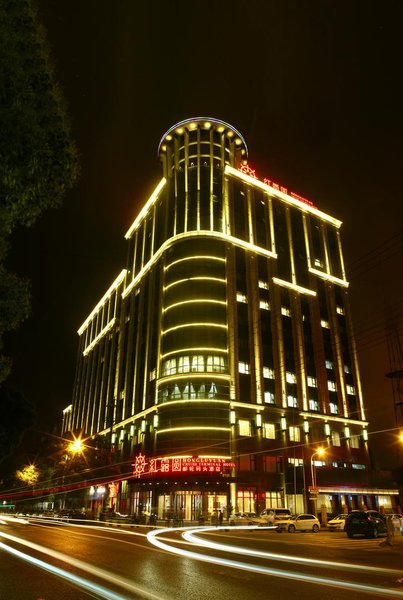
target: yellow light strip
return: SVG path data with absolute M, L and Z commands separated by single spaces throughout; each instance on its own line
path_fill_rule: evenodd
M 159 403 L 158 407 L 160 411 L 166 406 L 170 406 L 173 404 L 190 404 L 199 403 L 206 404 L 204 403 L 222 404 L 229 405 L 229 401 L 227 400 L 207 399 L 209 398 L 203 399 L 199 398 L 199 399 L 177 400 Z
M 317 419 L 321 419 L 327 421 L 331 421 L 340 422 L 346 424 L 353 424 L 361 426 L 368 426 L 368 421 L 354 420 L 347 417 L 343 418 L 344 417 L 337 417 L 330 415 L 325 415 L 316 413 L 300 412 L 300 416 L 305 417 L 309 417 L 314 420 Z
M 87 356 L 89 353 L 95 346 L 106 333 L 113 327 L 116 322 L 117 318 L 113 318 L 102 330 L 88 346 L 87 346 L 83 352 L 83 356 Z
M 399 495 L 399 489 L 391 489 L 369 488 L 352 488 L 344 486 L 336 487 L 327 487 L 319 485 L 318 487 L 318 491 L 328 494 L 355 494 L 388 495 Z
M 214 260 L 222 262 L 227 262 L 225 258 L 208 255 L 197 255 L 195 256 L 191 256 L 179 259 L 171 263 L 167 264 L 164 268 L 165 272 L 166 271 L 173 266 L 179 263 L 184 261 L 195 260 L 203 260 L 207 259 L 210 260 Z
M 195 238 L 218 239 L 229 242 L 235 245 L 269 258 L 277 258 L 277 254 L 266 250 L 266 249 L 250 244 L 232 236 L 214 231 L 200 230 L 202 231 L 193 231 L 180 234 L 173 236 L 164 242 L 158 250 L 125 289 L 121 294 L 124 299 L 141 280 L 153 265 L 167 249 L 174 245 L 177 241 Z
M 231 460 L 232 457 L 230 456 L 212 455 L 198 455 L 198 458 L 213 459 L 220 459 Z
M 204 298 L 189 300 L 184 301 L 175 303 L 170 305 L 163 309 L 163 312 L 166 312 L 171 309 L 180 306 L 187 304 L 200 303 L 210 303 L 214 304 L 227 305 L 226 301 L 217 300 Z
M 232 428 L 226 427 L 212 427 L 206 426 L 204 427 L 191 426 L 187 427 L 181 427 L 166 429 L 159 429 L 155 432 L 159 434 L 163 433 L 179 431 L 226 431 L 230 432 Z
M 240 402 L 230 401 L 230 408 L 232 409 L 236 407 L 240 408 L 244 408 L 259 412 L 260 412 L 265 408 L 275 408 L 277 407 L 262 405 L 253 405 Z
M 305 212 L 311 213 L 320 218 L 334 225 L 339 228 L 342 224 L 342 221 L 336 219 L 319 210 L 318 209 L 296 199 L 289 195 L 245 174 L 234 168 L 227 165 L 225 167 L 225 174 L 232 175 L 242 180 L 246 183 L 269 193 L 281 199 L 287 203 L 297 207 L 301 209 Z
M 163 377 L 157 381 L 157 386 L 167 383 L 171 381 L 174 381 L 182 379 L 205 379 L 208 377 L 210 383 L 210 379 L 218 379 L 227 380 L 230 378 L 230 374 L 226 374 L 210 372 L 197 373 L 193 372 L 189 372 L 185 373 L 180 374 Z
M 153 204 L 157 199 L 167 180 L 163 177 L 157 186 L 144 206 L 127 232 L 124 237 L 129 240 L 142 218 L 145 216 Z
M 348 287 L 349 286 L 349 282 L 326 273 L 318 270 L 312 267 L 309 267 L 308 271 L 324 279 L 340 285 L 344 287 Z
M 204 322 L 206 323 L 200 322 L 196 322 L 194 323 L 188 323 L 172 327 L 165 330 L 161 332 L 161 335 L 165 335 L 170 332 L 173 331 L 184 328 L 191 327 L 213 327 L 227 329 L 227 325 L 219 324 L 220 323 Z
M 280 279 L 276 277 L 273 277 L 272 279 L 274 283 L 275 283 L 283 287 L 285 287 L 296 291 L 307 295 L 316 296 L 316 291 L 311 290 L 284 280 Z
M 184 348 L 173 351 L 171 351 L 162 355 L 161 356 L 162 359 L 172 355 L 175 354 L 181 353 L 204 352 L 213 352 L 228 353 L 228 349 L 227 348 L 207 347 L 187 347 L 189 348 Z
M 178 280 L 166 286 L 163 287 L 164 291 L 178 284 L 189 281 L 201 280 L 216 281 L 223 283 L 226 283 L 226 280 L 221 278 L 202 276 L 198 277 L 191 277 Z
M 90 322 L 94 316 L 108 299 L 113 292 L 120 284 L 124 279 L 127 273 L 127 269 L 123 269 L 119 275 L 115 280 L 101 299 L 78 330 L 78 334 L 81 335 L 85 330 L 87 326 Z

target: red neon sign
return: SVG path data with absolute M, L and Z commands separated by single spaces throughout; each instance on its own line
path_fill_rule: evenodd
M 289 195 L 295 199 L 306 204 L 310 206 L 314 206 L 313 202 L 293 192 L 288 192 L 287 188 L 267 178 L 264 178 L 263 181 L 266 185 L 270 186 L 277 190 Z M 253 169 L 247 164 L 243 164 L 238 170 L 243 173 L 255 179 L 259 180 L 259 178 L 257 177 L 255 169 Z
M 236 466 L 234 463 L 226 459 L 218 458 L 208 458 L 192 457 L 188 458 L 176 457 L 147 457 L 144 455 L 140 454 L 135 457 L 133 476 L 140 477 L 145 474 L 152 475 L 160 473 L 168 475 L 181 474 L 221 474 Z

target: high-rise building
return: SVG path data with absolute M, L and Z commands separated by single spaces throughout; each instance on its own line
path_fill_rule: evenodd
M 324 504 L 329 513 L 365 505 L 378 509 L 380 491 L 369 487 L 368 435 L 348 299 L 348 290 L 340 238 L 341 222 L 319 210 L 309 201 L 268 179 L 260 181 L 247 163 L 247 146 L 241 134 L 232 126 L 218 119 L 192 118 L 176 124 L 163 135 L 158 148 L 164 175 L 127 232 L 127 264 L 79 329 L 79 355 L 72 408 L 65 413 L 65 430 L 108 437 L 115 462 L 133 464 L 134 475 L 121 483 L 117 501 L 121 512 L 156 511 L 161 518 L 180 509 L 188 519 L 229 506 L 240 511 L 258 511 L 266 507 L 288 506 L 295 511 L 317 510 Z

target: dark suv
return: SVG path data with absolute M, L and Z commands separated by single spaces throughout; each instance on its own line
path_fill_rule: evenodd
M 371 537 L 376 538 L 381 533 L 386 533 L 387 528 L 386 525 L 386 521 L 382 515 L 378 512 L 373 510 L 362 511 L 356 510 L 348 514 L 345 523 L 344 530 L 349 538 L 351 538 L 356 534 L 360 534 L 366 537 Z

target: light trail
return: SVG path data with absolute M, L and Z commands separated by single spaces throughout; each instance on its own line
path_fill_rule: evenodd
M 233 560 L 206 555 L 197 552 L 193 552 L 169 545 L 157 539 L 158 535 L 174 531 L 191 532 L 201 531 L 192 527 L 190 528 L 185 527 L 183 528 L 169 528 L 151 531 L 147 535 L 149 542 L 154 545 L 167 552 L 188 558 L 227 567 L 278 577 L 311 584 L 349 590 L 367 594 L 397 598 L 403 598 L 403 592 L 393 589 L 339 580 L 336 581 L 330 578 L 304 574 L 294 571 L 288 571 L 251 564 Z M 204 531 L 217 531 L 221 527 L 203 528 Z M 243 554 L 248 554 L 248 550 L 242 549 Z M 321 561 L 317 561 L 316 566 L 320 566 Z M 252 526 L 243 528 L 258 529 Z M 220 550 L 226 550 L 224 545 Z M 226 526 L 220 529 L 228 529 Z
M 121 577 L 116 574 L 94 566 L 65 554 L 17 537 L 5 533 L 0 531 L 0 537 L 15 543 L 19 544 L 63 562 L 64 562 L 89 574 L 104 580 L 148 600 L 164 600 L 163 596 L 158 596 L 150 592 L 139 586 L 134 585 L 132 581 Z M 0 547 L 9 552 L 40 567 L 48 570 L 61 577 L 70 578 L 66 576 L 76 577 L 62 570 L 58 572 L 56 567 L 25 554 L 16 550 L 10 546 L 0 542 Z M 107 598 L 113 600 L 121 600 L 126 597 L 119 596 L 107 590 L 107 592 L 115 595 L 107 596 L 103 596 L 99 590 L 98 591 L 102 598 Z M 74 582 L 82 586 L 85 584 L 96 585 L 84 579 L 79 578 L 82 583 Z

